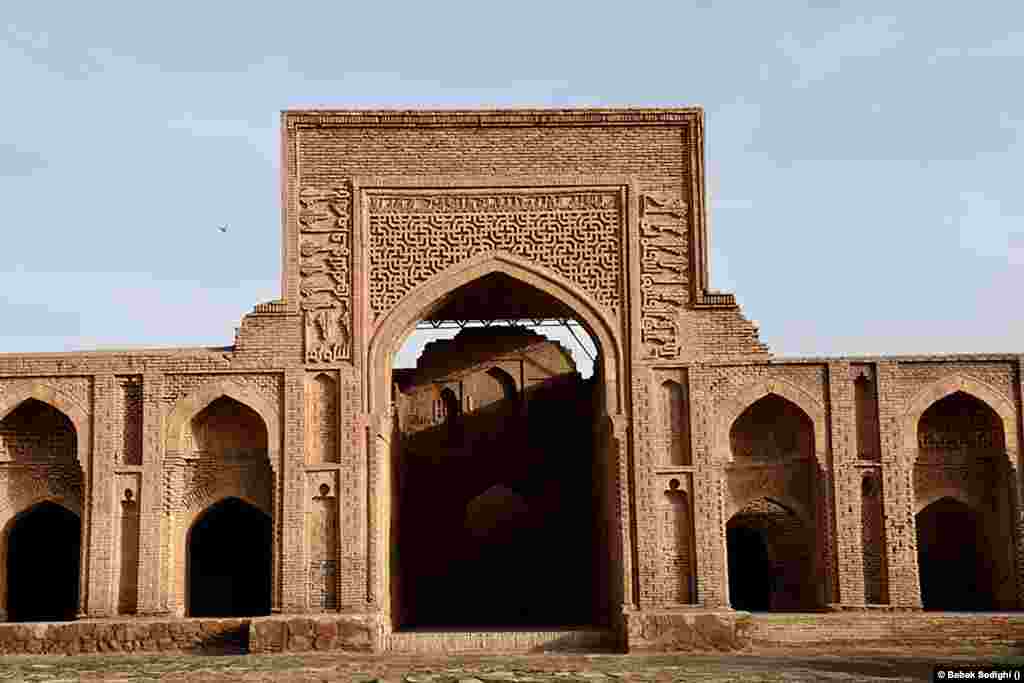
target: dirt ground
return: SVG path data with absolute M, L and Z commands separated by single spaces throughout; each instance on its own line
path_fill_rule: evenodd
M 698 681 L 715 683 L 729 681 L 931 681 L 935 665 L 997 664 L 1011 671 L 1024 671 L 1024 654 L 983 655 L 886 651 L 843 654 L 819 652 L 770 650 L 720 656 L 680 654 L 662 655 L 539 655 L 436 656 L 311 654 L 305 655 L 232 655 L 210 656 L 184 655 L 126 656 L 10 656 L 0 662 L 0 681 L 140 681 L 280 681 L 286 683 L 339 681 L 397 683 L 617 683 L 621 681 Z

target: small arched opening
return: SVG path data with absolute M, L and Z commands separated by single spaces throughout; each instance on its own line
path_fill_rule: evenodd
M 927 506 L 916 515 L 918 558 L 923 609 L 946 611 L 967 611 L 990 610 L 994 608 L 992 574 L 985 557 L 985 540 L 980 518 L 967 504 L 949 497 L 943 497 Z
M 498 399 L 510 402 L 516 400 L 518 393 L 516 383 L 514 378 L 506 371 L 498 367 L 492 367 L 487 371 L 487 375 L 497 382 L 499 390 L 496 394 Z
M 33 506 L 19 515 L 11 522 L 7 536 L 7 599 L 8 619 L 13 622 L 73 620 L 78 612 L 81 539 L 81 522 L 78 515 L 56 503 L 45 501 Z
M 258 616 L 270 614 L 271 603 L 272 524 L 270 516 L 241 499 L 229 497 L 209 507 L 196 521 L 190 530 L 187 547 L 188 567 L 188 615 L 193 617 L 206 616 Z
M 792 611 L 809 609 L 815 606 L 817 592 L 813 574 L 813 533 L 794 511 L 781 503 L 767 498 L 762 498 L 749 503 L 729 520 L 726 529 L 730 599 L 733 609 L 749 611 Z

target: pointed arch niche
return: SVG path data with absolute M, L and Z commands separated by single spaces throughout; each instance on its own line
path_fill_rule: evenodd
M 689 392 L 688 369 L 659 371 L 654 374 L 658 385 L 658 403 L 657 458 L 659 466 L 689 466 L 693 465 L 691 441 L 691 416 Z
M 830 553 L 830 502 L 828 490 L 828 464 L 825 451 L 825 413 L 821 402 L 799 386 L 779 377 L 754 381 L 719 409 L 716 454 L 725 471 L 727 552 L 729 556 L 730 594 L 735 587 L 741 594 L 733 597 L 733 607 L 743 604 L 754 610 L 790 610 L 822 607 L 832 599 L 835 584 L 834 567 Z M 770 554 L 776 582 L 755 595 L 743 594 L 747 580 L 736 581 Z M 743 561 L 746 552 L 754 560 Z M 768 554 L 762 557 L 762 544 Z
M 203 605 L 188 603 L 188 550 L 189 534 L 197 518 L 217 502 L 229 498 L 237 499 L 267 515 L 274 531 L 268 538 L 267 557 L 271 557 L 271 604 L 278 604 L 280 593 L 278 579 L 279 547 L 271 540 L 279 534 L 280 517 L 273 514 L 279 491 L 281 428 L 278 408 L 262 394 L 230 379 L 213 381 L 178 401 L 165 422 L 166 446 L 164 464 L 171 485 L 166 507 L 170 515 L 170 537 L 164 546 L 161 559 L 161 580 L 170 613 L 183 617 L 188 609 L 205 612 Z
M 304 439 L 306 465 L 335 464 L 339 462 L 339 426 L 340 418 L 338 381 L 326 372 L 307 374 L 305 386 L 305 432 Z
M 71 396 L 44 382 L 29 380 L 15 383 L 0 396 L 0 469 L 6 470 L 6 484 L 0 494 L 0 620 L 33 620 L 39 618 L 73 618 L 84 610 L 87 577 L 83 571 L 86 544 L 83 537 L 88 518 L 83 516 L 82 491 L 85 474 L 83 463 L 89 463 L 91 447 L 91 415 Z M 59 592 L 62 606 L 19 603 L 20 599 L 42 591 L 34 587 L 34 578 L 55 572 L 54 598 Z M 46 561 L 47 544 L 40 542 L 44 538 L 62 538 L 60 548 L 50 548 L 57 556 Z M 53 560 L 68 570 L 60 579 Z M 77 520 L 73 534 L 69 514 Z M 34 569 L 33 557 L 43 563 Z
M 962 610 L 1012 609 L 1018 606 L 1020 590 L 1014 548 L 1019 542 L 1013 511 L 1017 508 L 1015 477 L 1016 451 L 1013 436 L 1016 432 L 1016 413 L 1009 401 L 983 383 L 964 377 L 954 377 L 922 391 L 905 417 L 912 428 L 906 453 L 913 456 L 915 523 L 922 602 L 925 609 Z

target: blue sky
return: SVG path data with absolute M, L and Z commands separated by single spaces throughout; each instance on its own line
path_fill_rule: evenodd
M 5 106 L 0 107 L 0 352 L 73 350 L 103 347 L 229 345 L 242 314 L 280 294 L 279 109 L 301 106 L 606 106 L 703 105 L 707 116 L 707 173 L 711 199 L 711 285 L 735 294 L 774 352 L 783 355 L 940 352 L 1024 352 L 1024 193 L 1020 189 L 1024 155 L 1024 3 L 603 3 L 525 1 L 516 3 L 304 3 L 300 5 L 240 3 L 13 3 L 0 17 L 0 78 Z

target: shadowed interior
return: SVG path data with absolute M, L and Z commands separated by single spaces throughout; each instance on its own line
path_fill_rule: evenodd
M 767 548 L 762 532 L 750 526 L 732 526 L 727 529 L 727 538 L 729 573 L 729 591 L 731 604 L 734 609 L 748 611 L 769 611 L 772 586 L 772 570 Z
M 188 616 L 257 616 L 270 614 L 271 600 L 271 565 L 272 531 L 271 518 L 253 506 L 237 498 L 228 498 L 212 506 L 196 521 L 189 535 L 188 554 Z
M 607 551 L 599 542 L 600 487 L 595 487 L 594 430 L 598 377 L 582 381 L 568 353 L 543 337 L 520 327 L 467 328 L 452 340 L 429 345 L 415 370 L 406 375 L 399 397 L 402 436 L 397 473 L 398 508 L 397 541 L 399 625 L 406 628 L 553 627 L 592 625 L 601 621 L 603 592 L 598 586 Z M 516 297 L 502 308 L 539 318 L 565 307 L 550 296 L 506 276 L 485 278 L 485 285 L 500 283 L 503 296 Z M 471 307 L 482 283 L 471 283 L 444 299 L 448 311 Z
M 54 621 L 75 619 L 78 609 L 79 575 L 81 540 L 81 524 L 78 516 L 60 505 L 49 502 L 43 502 L 31 508 L 16 519 L 9 532 L 7 557 L 8 567 L 8 617 L 10 621 Z
M 984 537 L 976 516 L 966 504 L 950 498 L 943 498 L 929 505 L 917 515 L 916 520 L 922 602 L 925 609 L 954 611 L 985 610 L 993 609 L 991 571 L 985 558 Z
M 917 430 L 918 454 L 914 469 L 915 494 L 919 505 L 928 503 L 916 516 L 917 545 L 922 604 L 926 610 L 988 610 L 1016 607 L 1015 570 L 1011 484 L 1015 475 L 1009 467 L 1005 451 L 1006 441 L 1001 418 L 985 401 L 962 391 L 956 391 L 934 402 L 920 417 Z

